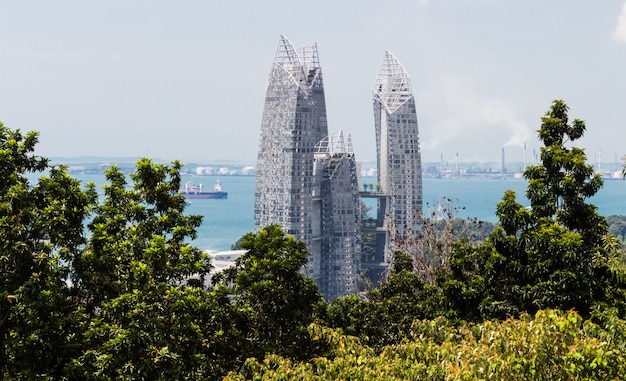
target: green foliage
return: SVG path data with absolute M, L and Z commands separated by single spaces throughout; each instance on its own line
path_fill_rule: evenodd
M 215 379 L 231 368 L 236 356 L 234 348 L 238 344 L 231 333 L 229 300 L 225 291 L 203 292 L 200 288 L 169 286 L 163 290 L 163 294 L 137 290 L 119 297 L 105 304 L 101 314 L 90 319 L 85 335 L 86 349 L 68 368 L 69 374 L 78 379 L 131 379 L 136 380 Z
M 442 269 L 446 268 L 455 242 L 466 237 L 468 243 L 477 244 L 484 240 L 489 233 L 494 229 L 493 224 L 472 218 L 461 219 L 457 215 L 465 208 L 455 206 L 453 200 L 442 198 L 436 208 L 427 205 L 425 213 L 421 218 L 419 231 L 410 231 L 395 238 L 393 244 L 397 251 L 406 253 L 413 260 L 413 271 L 421 277 L 426 282 L 431 285 L 436 284 L 437 273 Z
M 622 379 L 626 366 L 623 349 L 624 341 L 623 320 L 618 329 L 604 329 L 589 321 L 585 321 L 575 312 L 561 312 L 553 310 L 541 310 L 533 316 L 524 313 L 520 319 L 508 319 L 504 321 L 486 321 L 480 324 L 462 324 L 456 327 L 444 318 L 416 321 L 412 329 L 413 338 L 398 345 L 386 347 L 381 353 L 376 353 L 353 337 L 343 335 L 338 331 L 315 325 L 310 327 L 313 337 L 329 344 L 333 356 L 325 358 L 316 358 L 309 362 L 297 362 L 277 356 L 268 356 L 262 361 L 249 359 L 240 373 L 231 373 L 224 380 L 335 380 L 339 379 L 362 380 L 466 380 L 597 380 Z
M 443 296 L 436 287 L 426 284 L 421 277 L 413 272 L 413 262 L 411 257 L 403 252 L 395 252 L 394 261 L 388 279 L 377 288 L 367 293 L 365 301 L 353 296 L 346 296 L 335 300 L 330 303 L 328 310 L 328 323 L 331 327 L 340 328 L 346 334 L 358 337 L 367 345 L 379 351 L 386 346 L 400 343 L 409 335 L 414 319 L 432 318 L 441 314 L 445 307 Z
M 90 312 L 101 308 L 104 303 L 135 290 L 150 290 L 161 291 L 170 284 L 180 284 L 193 275 L 203 281 L 211 269 L 208 256 L 185 241 L 196 237 L 196 228 L 201 224 L 201 216 L 184 216 L 184 197 L 177 193 L 180 185 L 180 163 L 175 162 L 171 168 L 164 165 L 151 163 L 148 159 L 142 159 L 137 164 L 136 172 L 132 174 L 133 184 L 130 189 L 123 174 L 116 166 L 106 171 L 106 176 L 109 184 L 104 186 L 105 194 L 101 205 L 96 208 L 94 218 L 88 226 L 91 235 L 88 248 L 74 258 L 75 274 L 74 282 L 80 287 Z
M 262 229 L 257 233 L 249 233 L 241 240 L 240 247 L 248 251 L 236 261 L 236 265 L 215 276 L 214 282 L 231 287 L 235 305 L 239 311 L 239 330 L 244 335 L 242 352 L 249 357 L 261 358 L 267 353 L 274 353 L 295 358 L 307 358 L 319 350 L 316 343 L 311 340 L 306 327 L 316 319 L 325 317 L 325 303 L 314 281 L 300 273 L 307 260 L 308 253 L 305 244 L 287 235 L 275 224 Z
M 584 151 L 565 145 L 581 137 L 585 130 L 583 121 L 568 122 L 566 104 L 556 100 L 542 121 L 539 137 L 544 141 L 540 165 L 527 168 L 529 209 L 517 202 L 514 192 L 506 192 L 496 211 L 501 222 L 483 243 L 478 242 L 489 232 L 478 222 L 455 219 L 452 210 L 426 218 L 417 245 L 407 241 L 406 250 L 396 252 L 386 281 L 375 290 L 334 300 L 328 307 L 313 280 L 303 275 L 308 254 L 305 246 L 274 225 L 246 235 L 235 244 L 247 252 L 229 269 L 207 281 L 212 268 L 208 255 L 191 245 L 202 217 L 184 215 L 184 199 L 179 193 L 181 164 L 161 165 L 142 158 L 128 181 L 116 166 L 109 170 L 103 196 L 99 202 L 93 183 L 84 188 L 61 167 L 49 167 L 47 160 L 33 155 L 37 133 L 25 134 L 0 126 L 0 379 L 135 379 L 139 380 L 216 379 L 233 370 L 227 379 L 432 379 L 436 380 L 497 379 L 619 379 L 626 370 L 626 270 L 619 218 L 611 216 L 608 223 L 587 200 L 601 188 L 602 181 L 585 162 Z M 29 186 L 26 173 L 47 171 L 33 187 Z
M 501 224 L 478 249 L 461 242 L 451 256 L 449 271 L 440 283 L 453 308 L 460 312 L 461 317 L 468 319 L 515 316 L 524 311 L 533 312 L 543 308 L 575 309 L 587 318 L 596 302 L 623 306 L 622 296 L 626 283 L 614 274 L 619 272 L 621 253 L 616 245 L 606 245 L 608 234 L 607 222 L 586 199 L 594 195 L 602 186 L 601 177 L 593 173 L 592 165 L 587 165 L 584 151 L 578 148 L 568 148 L 565 144 L 581 137 L 585 129 L 584 121 L 576 120 L 568 124 L 568 109 L 564 102 L 557 99 L 542 120 L 539 136 L 546 146 L 541 149 L 541 163 L 526 169 L 524 174 L 529 183 L 526 195 L 532 204 L 527 209 L 517 202 L 513 191 L 506 192 L 496 211 Z
M 410 326 L 415 319 L 433 319 L 442 315 L 458 323 L 460 319 L 478 322 L 493 318 L 504 319 L 548 308 L 574 309 L 586 318 L 599 309 L 614 308 L 622 317 L 626 312 L 626 269 L 620 245 L 608 232 L 606 220 L 597 213 L 596 207 L 585 201 L 600 189 L 602 181 L 585 162 L 584 152 L 576 148 L 567 148 L 565 144 L 582 136 L 586 125 L 577 119 L 570 125 L 567 119 L 567 106 L 561 101 L 556 101 L 543 119 L 539 135 L 546 146 L 542 148 L 542 163 L 526 170 L 525 175 L 529 182 L 527 195 L 532 205 L 528 209 L 517 202 L 514 191 L 506 191 L 496 210 L 500 223 L 482 243 L 475 235 L 481 229 L 471 229 L 471 223 L 459 227 L 455 225 L 454 208 L 448 207 L 443 216 L 435 211 L 423 223 L 423 231 L 396 244 L 403 250 L 395 253 L 393 268 L 386 282 L 366 295 L 363 300 L 346 298 L 335 301 L 329 306 L 329 325 L 359 338 L 364 343 L 379 351 L 387 345 L 397 345 L 410 336 Z
M 626 246 L 626 216 L 620 215 L 609 215 L 607 219 L 608 228 L 610 233 L 620 240 L 622 246 Z
M 68 358 L 63 354 L 73 353 L 79 344 L 76 327 L 76 312 L 78 307 L 65 278 L 70 270 L 66 261 L 83 247 L 82 224 L 95 198 L 94 190 L 82 191 L 79 182 L 69 177 L 64 167 L 48 167 L 48 160 L 32 155 L 39 135 L 33 132 L 23 135 L 17 130 L 11 130 L 0 123 L 0 377 L 33 377 L 38 374 L 60 375 Z M 40 173 L 47 169 L 50 175 L 41 177 L 35 186 L 31 187 L 25 173 Z
M 230 321 L 231 309 L 226 291 L 222 289 L 205 290 L 204 286 L 211 267 L 208 255 L 188 243 L 189 238 L 195 238 L 201 217 L 184 215 L 184 198 L 178 192 L 180 185 L 180 163 L 176 162 L 170 167 L 143 159 L 137 163 L 136 171 L 132 175 L 132 187 L 128 186 L 124 175 L 115 166 L 106 172 L 108 183 L 105 187 L 104 201 L 95 208 L 95 216 L 88 226 L 91 232 L 88 247 L 73 258 L 74 269 L 73 280 L 78 294 L 85 304 L 84 337 L 84 350 L 68 367 L 69 374 L 81 379 L 101 379 L 124 378 L 151 380 L 214 378 L 227 370 L 235 354 L 231 347 L 237 347 L 236 338 L 225 332 L 234 332 Z
M 480 241 L 493 227 L 480 221 L 469 219 L 465 220 L 455 217 L 461 208 L 454 207 L 451 200 L 447 200 L 447 204 L 442 204 L 422 220 L 422 231 L 405 235 L 394 244 L 402 250 L 394 251 L 393 262 L 388 277 L 377 289 L 371 290 L 360 299 L 350 296 L 338 299 L 330 303 L 328 310 L 328 323 L 331 327 L 340 328 L 347 334 L 358 337 L 366 344 L 378 350 L 388 345 L 398 344 L 409 335 L 410 329 L 414 320 L 444 316 L 455 319 L 459 316 L 468 317 L 472 314 L 480 317 L 477 306 L 480 302 L 484 287 L 479 291 L 472 289 L 462 289 L 464 283 L 457 278 L 451 280 L 448 275 L 449 257 L 457 245 L 455 241 L 462 240 L 467 251 L 479 246 Z
M 48 167 L 47 160 L 32 155 L 37 139 L 37 133 L 23 135 L 0 124 L 0 340 L 0 379 L 131 379 L 136 380 L 215 379 L 242 365 L 249 356 L 261 357 L 272 352 L 303 359 L 321 351 L 322 343 L 311 339 L 306 327 L 317 318 L 325 317 L 325 304 L 314 282 L 300 274 L 307 255 L 304 244 L 284 235 L 276 226 L 243 238 L 241 244 L 248 252 L 229 273 L 232 279 L 208 288 L 208 275 L 212 268 L 208 255 L 190 244 L 202 217 L 184 215 L 185 200 L 179 193 L 181 164 L 175 161 L 170 167 L 141 158 L 129 182 L 116 166 L 107 171 L 103 197 L 99 201 L 93 183 L 82 190 L 79 182 L 69 177 L 64 167 Z M 48 171 L 33 187 L 29 187 L 26 173 Z

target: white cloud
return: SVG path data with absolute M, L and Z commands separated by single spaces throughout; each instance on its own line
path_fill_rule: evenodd
M 618 19 L 618 23 L 613 33 L 613 38 L 618 41 L 626 43 L 626 2 L 622 5 L 622 9 L 620 15 Z

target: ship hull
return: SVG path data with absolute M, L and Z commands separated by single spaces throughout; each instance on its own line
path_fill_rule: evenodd
M 226 199 L 228 195 L 228 193 L 227 192 L 217 191 L 187 192 L 184 191 L 180 193 L 186 198 L 189 199 Z

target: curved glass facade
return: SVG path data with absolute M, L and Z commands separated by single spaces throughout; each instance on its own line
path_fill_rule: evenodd
M 386 52 L 374 87 L 374 108 L 379 189 L 375 193 L 359 192 L 356 161 L 352 149 L 350 138 L 344 140 L 343 131 L 328 135 L 323 82 L 316 44 L 310 44 L 296 50 L 288 39 L 281 36 L 267 87 L 258 156 L 255 196 L 255 225 L 257 229 L 273 224 L 279 225 L 286 233 L 307 244 L 311 255 L 303 273 L 315 280 L 328 301 L 357 291 L 358 276 L 365 274 L 375 281 L 387 262 L 395 239 L 420 229 L 422 202 L 422 181 L 416 109 L 407 72 L 391 53 Z M 376 235 L 376 256 L 368 255 L 367 260 L 360 258 L 361 226 L 361 197 L 375 197 L 378 201 L 378 225 L 362 233 Z
M 255 199 L 255 225 L 258 229 L 271 224 L 278 224 L 289 234 L 307 243 L 311 242 L 312 237 L 311 214 L 312 196 L 314 183 L 313 168 L 315 145 L 328 134 L 322 73 L 319 64 L 316 44 L 311 44 L 296 50 L 285 36 L 281 36 L 274 63 L 269 78 L 262 121 L 260 145 L 258 154 Z
M 417 117 L 415 103 L 408 74 L 402 65 L 390 52 L 386 51 L 376 79 L 373 95 L 378 171 L 378 181 L 382 193 L 386 195 L 386 208 L 383 212 L 385 217 L 384 226 L 387 231 L 385 259 L 389 260 L 389 253 L 394 251 L 394 241 L 407 234 L 415 233 L 420 230 L 422 207 L 422 174 Z
M 304 271 L 306 275 L 314 279 L 328 300 L 356 291 L 356 277 L 358 269 L 359 208 L 358 187 L 354 154 L 344 145 L 343 137 L 328 136 L 324 90 L 316 44 L 311 44 L 296 50 L 288 39 L 281 35 L 272 70 L 269 77 L 261 128 L 261 137 L 258 155 L 255 197 L 255 225 L 257 229 L 273 224 L 280 225 L 285 232 L 306 243 L 311 255 Z M 340 140 L 342 149 L 336 150 L 336 145 L 327 143 Z

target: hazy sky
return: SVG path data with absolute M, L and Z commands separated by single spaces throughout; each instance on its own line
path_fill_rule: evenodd
M 539 145 L 536 135 L 540 120 L 554 99 L 563 99 L 570 107 L 570 117 L 587 121 L 587 132 L 577 146 L 585 147 L 590 160 L 595 160 L 600 152 L 605 163 L 626 154 L 626 2 L 622 0 L 529 0 L 359 0 L 276 1 L 240 0 L 92 0 L 0 0 L 0 119 L 9 127 L 42 132 L 37 154 L 45 156 L 147 156 L 170 160 L 210 162 L 220 158 L 255 165 L 265 91 L 280 34 L 285 34 L 296 47 L 317 41 L 325 85 L 329 130 L 351 133 L 357 160 L 375 160 L 372 89 L 385 50 L 391 51 L 403 64 L 410 75 L 417 106 L 422 156 L 425 161 L 451 160 L 458 153 L 460 161 L 499 160 L 504 146 L 509 160 L 520 160 L 525 141 L 528 157 Z

